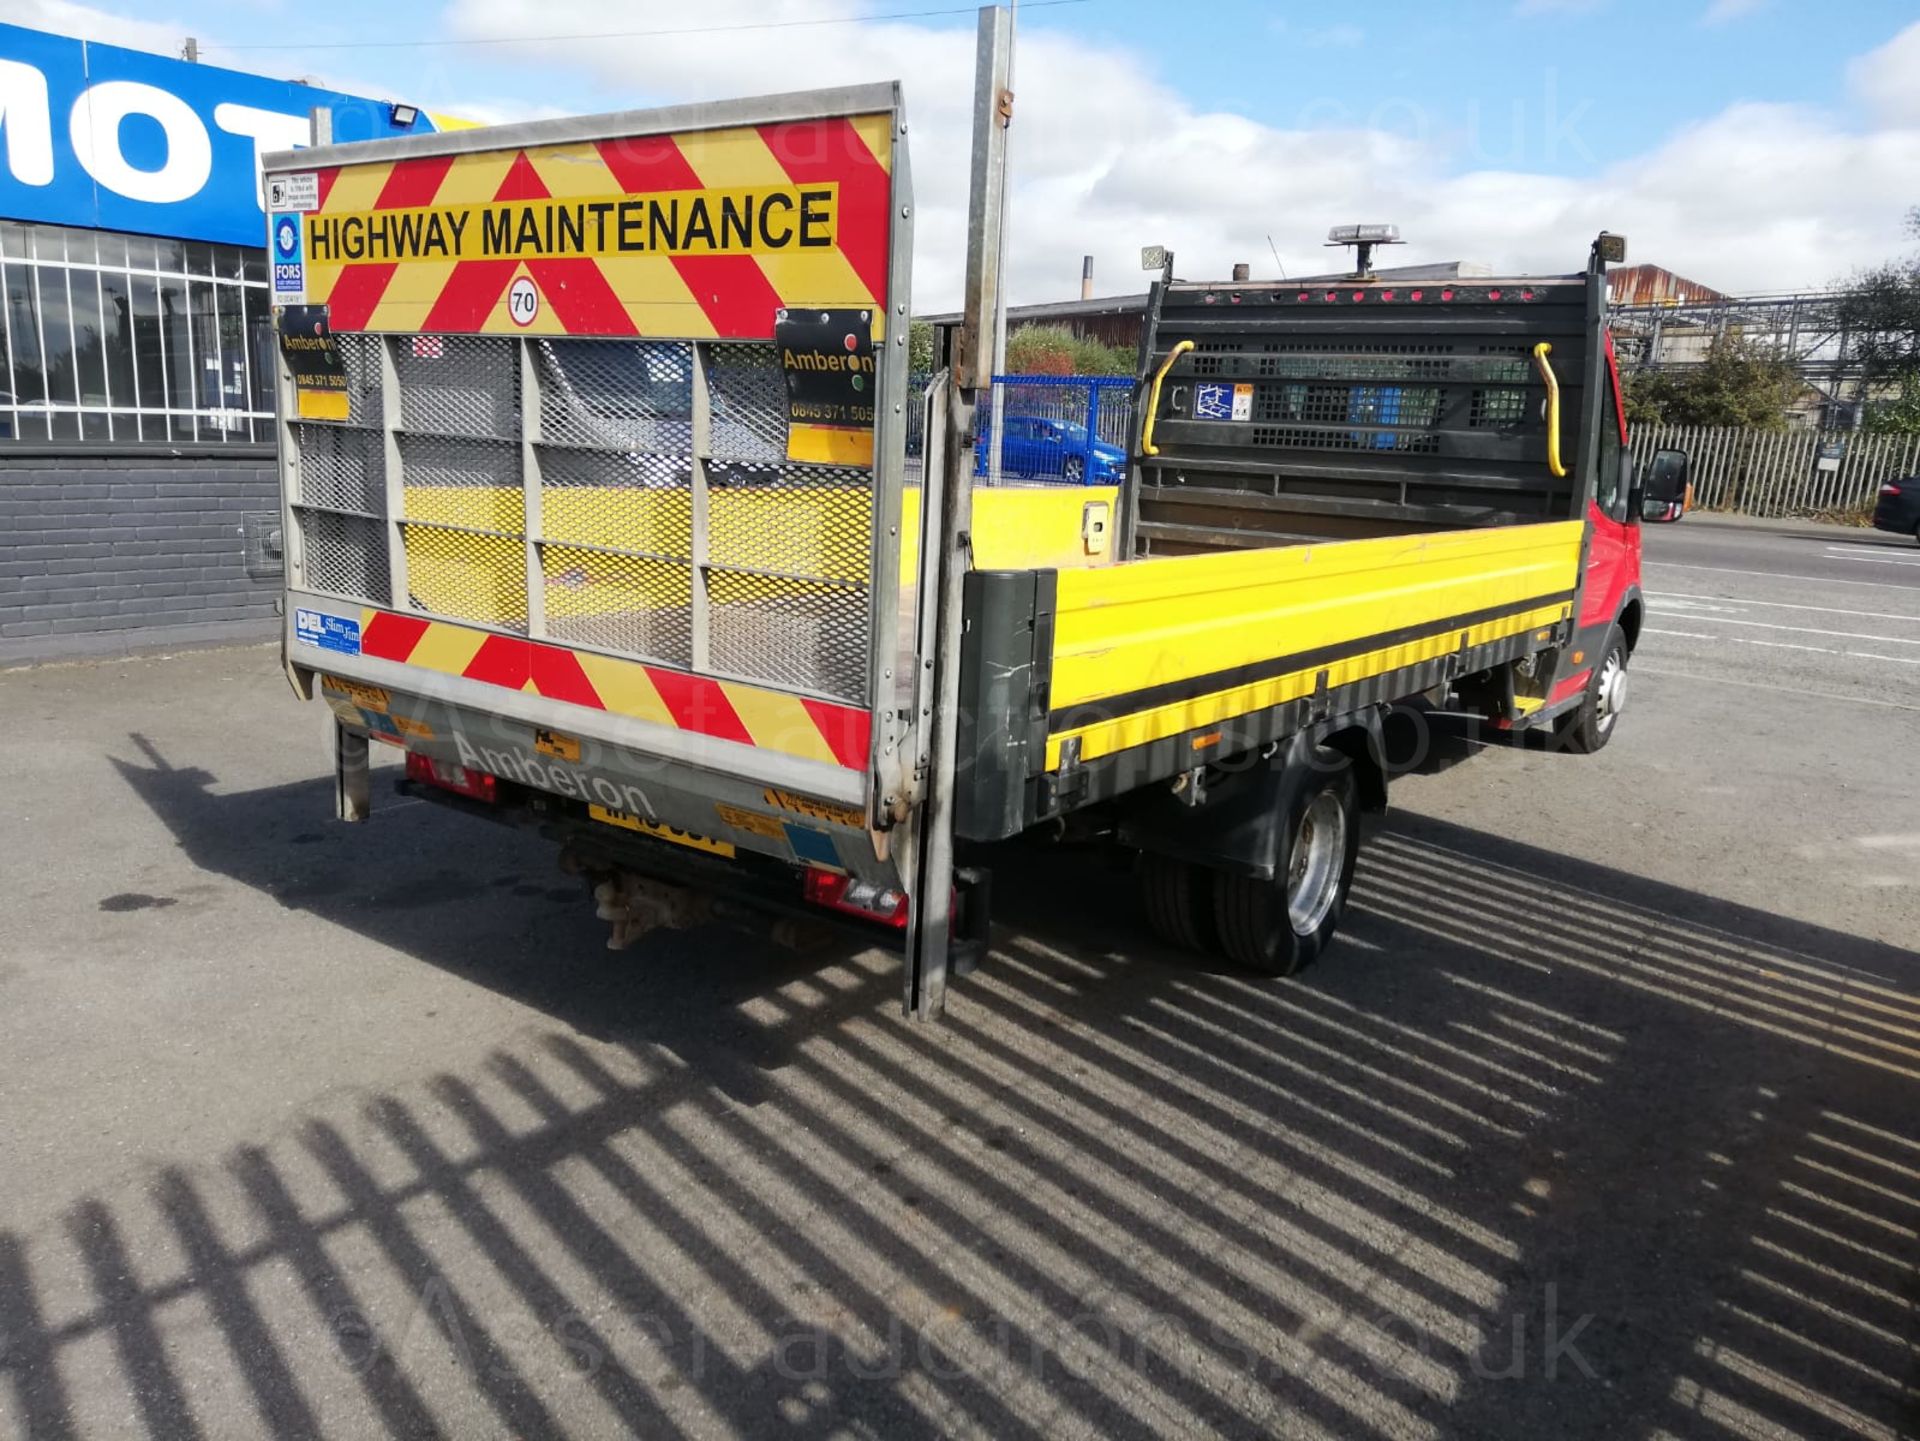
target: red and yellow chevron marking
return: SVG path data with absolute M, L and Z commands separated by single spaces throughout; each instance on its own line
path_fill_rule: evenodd
M 872 308 L 876 344 L 883 338 L 891 228 L 891 115 L 881 114 L 342 166 L 318 171 L 320 207 L 305 217 L 307 299 L 328 306 L 333 331 L 461 332 L 767 339 L 782 305 Z M 524 277 L 539 301 L 531 319 L 509 313 L 508 295 Z
M 362 654 L 542 696 L 555 700 L 863 772 L 869 759 L 871 715 L 864 709 L 763 689 L 759 687 L 384 611 L 368 609 L 362 611 Z

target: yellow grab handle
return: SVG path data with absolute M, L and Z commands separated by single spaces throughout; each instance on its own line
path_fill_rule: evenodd
M 1142 447 L 1144 455 L 1153 456 L 1159 454 L 1159 449 L 1152 443 L 1162 385 L 1165 378 L 1178 358 L 1196 347 L 1192 339 L 1183 339 L 1175 344 L 1154 376 L 1147 401 L 1147 411 L 1142 438 Z
M 1534 345 L 1532 353 L 1537 367 L 1541 374 L 1548 391 L 1548 463 L 1551 473 L 1557 478 L 1566 476 L 1568 472 L 1562 462 L 1560 446 L 1560 393 L 1557 379 L 1548 359 L 1552 348 L 1551 344 L 1543 341 Z

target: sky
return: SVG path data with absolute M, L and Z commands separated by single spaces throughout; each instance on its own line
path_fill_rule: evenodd
M 1920 244 L 1904 226 L 1920 199 L 1920 16 L 1911 0 L 1375 0 L 1366 7 L 1276 0 L 1028 0 L 1019 9 L 1011 157 L 1010 293 L 1015 303 L 1077 298 L 1082 255 L 1093 254 L 1098 294 L 1140 290 L 1139 247 L 1170 245 L 1184 277 L 1224 276 L 1241 260 L 1260 278 L 1330 269 L 1327 226 L 1353 221 L 1397 223 L 1407 243 L 1380 263 L 1473 260 L 1509 273 L 1577 270 L 1601 228 L 1629 236 L 1630 256 L 1737 294 L 1821 288 Z M 916 207 L 914 303 L 923 312 L 955 304 L 963 271 L 975 16 L 952 0 L 464 0 L 401 6 L 390 0 L 107 0 L 0 0 L 0 20 L 174 54 L 191 34 L 208 63 L 319 82 L 485 121 L 585 113 L 897 78 L 905 87 Z

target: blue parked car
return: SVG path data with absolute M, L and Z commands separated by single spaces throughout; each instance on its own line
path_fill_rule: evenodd
M 1124 479 L 1127 457 L 1123 448 L 1090 436 L 1085 425 L 1043 417 L 1010 415 L 1004 417 L 1005 435 L 1002 458 L 1002 475 L 1093 485 L 1117 485 Z M 989 429 L 983 422 L 976 448 L 976 478 L 988 474 L 991 438 Z

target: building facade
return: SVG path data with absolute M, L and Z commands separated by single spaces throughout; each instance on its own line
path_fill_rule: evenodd
M 438 129 L 449 123 L 415 108 L 0 24 L 0 527 L 0 662 L 154 643 L 270 633 L 279 579 L 279 513 L 273 454 L 275 347 L 258 155 L 307 142 L 314 109 L 328 110 L 336 140 Z

